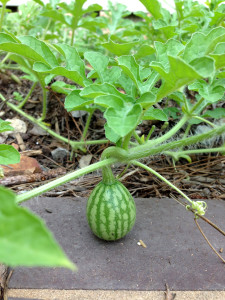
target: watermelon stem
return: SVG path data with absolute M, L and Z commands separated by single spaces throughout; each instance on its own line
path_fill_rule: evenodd
M 102 179 L 103 177 L 102 181 L 104 184 L 111 185 L 115 183 L 116 179 L 113 174 L 111 167 L 109 165 L 102 168 Z

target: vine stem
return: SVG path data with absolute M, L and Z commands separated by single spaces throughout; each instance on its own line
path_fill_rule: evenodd
M 71 141 L 61 136 L 52 130 L 50 129 L 40 121 L 27 114 L 20 109 L 16 106 L 11 103 L 5 101 L 7 100 L 1 96 L 2 100 L 6 102 L 7 106 L 9 107 L 33 123 L 38 125 L 39 126 L 52 136 L 61 141 L 62 142 L 69 144 L 73 149 L 79 148 L 82 146 L 86 145 L 101 144 L 108 143 L 108 140 L 103 140 L 85 141 L 79 141 L 81 142 L 75 141 Z
M 114 158 L 109 158 L 91 165 L 75 171 L 65 175 L 65 176 L 59 178 L 32 190 L 21 194 L 17 195 L 16 200 L 17 204 L 28 200 L 32 198 L 40 195 L 48 191 L 77 178 L 101 168 L 108 166 L 118 161 Z
M 92 110 L 89 114 L 86 122 L 85 127 L 83 131 L 82 138 L 81 136 L 81 141 L 83 141 L 87 138 L 86 137 L 88 131 L 92 116 L 93 116 L 94 110 Z
M 222 146 L 222 147 L 206 149 L 198 149 L 192 150 L 180 151 L 174 152 L 170 151 L 166 151 L 163 153 L 171 156 L 174 156 L 174 154 L 178 157 L 182 155 L 197 154 L 207 153 L 220 152 L 224 152 L 225 150 L 225 146 Z
M 151 136 L 153 133 L 156 127 L 157 126 L 153 125 L 152 126 L 146 138 L 146 141 L 150 140 Z
M 2 31 L 2 28 L 4 16 L 6 7 L 6 1 L 3 1 L 2 6 L 0 20 L 0 31 Z
M 200 232 L 206 241 L 207 243 L 214 252 L 223 262 L 224 264 L 225 262 L 225 260 L 223 258 L 216 250 L 209 241 L 208 239 L 201 228 L 198 222 L 197 223 L 197 218 L 194 218 L 195 223 L 197 226 Z
M 192 204 L 193 202 L 191 199 L 178 188 L 169 181 L 164 177 L 158 173 L 158 172 L 147 166 L 146 165 L 134 160 L 135 161 L 131 161 L 131 163 L 137 166 L 142 168 L 151 173 L 166 183 L 175 190 L 181 195 L 188 201 Z
M 40 121 L 41 121 L 45 120 L 47 112 L 47 94 L 48 96 L 46 88 L 41 84 L 42 90 L 42 115 L 40 119 Z
M 51 24 L 51 20 L 52 22 L 51 18 L 49 18 L 46 28 L 45 28 L 43 33 L 42 36 L 42 40 L 44 40 L 46 36 L 48 30 Z
M 133 135 L 136 140 L 139 144 L 143 144 L 144 143 L 135 130 L 133 131 Z

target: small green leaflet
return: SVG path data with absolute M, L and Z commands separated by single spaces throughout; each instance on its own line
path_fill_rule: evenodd
M 154 94 L 150 92 L 145 92 L 147 93 L 142 94 L 140 98 L 136 101 L 136 103 L 140 103 L 141 104 L 143 108 L 150 107 L 152 105 L 156 103 L 156 95 L 154 95 Z
M 0 261 L 5 264 L 11 266 L 37 266 L 66 267 L 71 269 L 75 269 L 74 265 L 65 255 L 62 250 L 56 242 L 51 234 L 46 227 L 43 221 L 26 209 L 16 204 L 16 195 L 11 191 L 3 187 L 0 187 L 0 245 L 1 243 L 0 252 Z
M 0 134 L 2 132 L 9 131 L 13 131 L 14 129 L 11 125 L 10 127 L 10 122 L 4 121 L 1 119 L 0 120 Z
M 205 111 L 205 113 L 201 116 L 205 118 L 209 118 L 220 119 L 225 118 L 225 108 L 216 108 L 212 110 L 209 110 Z
M 154 16 L 155 19 L 158 19 L 163 17 L 162 13 L 161 12 L 161 5 L 159 1 L 155 0 L 140 0 L 140 1 L 146 8 L 150 13 L 150 14 Z
M 9 145 L 1 144 L 0 147 L 0 164 L 4 165 L 13 164 L 19 163 L 20 159 L 20 155 L 19 153 L 13 146 Z
M 194 84 L 189 85 L 189 89 L 192 90 L 198 91 L 202 98 L 203 97 L 205 99 L 206 103 L 214 103 L 222 99 L 223 96 L 225 91 L 225 80 L 223 79 L 218 79 L 220 80 L 215 80 L 210 84 L 203 80 L 198 80 L 193 83 Z
M 140 104 L 136 104 L 133 106 L 127 106 L 126 108 L 119 110 L 117 110 L 111 107 L 107 109 L 104 115 L 107 121 L 108 126 L 119 136 L 122 137 L 126 136 L 128 133 L 135 129 L 140 120 L 141 115 L 142 111 Z
M 151 55 L 155 53 L 155 49 L 152 47 L 146 44 L 144 45 L 143 45 L 140 47 L 138 49 L 134 56 L 137 61 L 139 59 L 145 57 L 149 55 Z

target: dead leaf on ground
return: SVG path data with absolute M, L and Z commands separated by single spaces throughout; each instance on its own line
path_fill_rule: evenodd
M 166 289 L 165 296 L 165 300 L 174 300 L 176 296 L 176 294 L 171 292 L 167 283 L 166 284 Z

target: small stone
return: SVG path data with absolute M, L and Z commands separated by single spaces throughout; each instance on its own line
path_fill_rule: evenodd
M 32 135 L 41 136 L 45 136 L 49 134 L 43 129 L 39 126 L 38 125 L 34 125 L 34 126 L 30 131 L 30 132 Z
M 82 156 L 82 157 L 79 161 L 79 167 L 82 168 L 86 167 L 90 164 L 92 157 L 93 156 L 89 154 L 89 155 Z
M 6 136 L 2 135 L 0 135 L 0 144 L 3 144 L 5 142 L 6 138 Z
M 86 115 L 87 113 L 87 111 L 84 111 L 80 110 L 78 111 L 72 111 L 71 113 L 74 118 L 79 118 Z
M 54 160 L 58 162 L 61 162 L 65 160 L 70 153 L 69 151 L 63 148 L 59 147 L 57 148 L 52 151 L 51 150 L 51 154 Z

